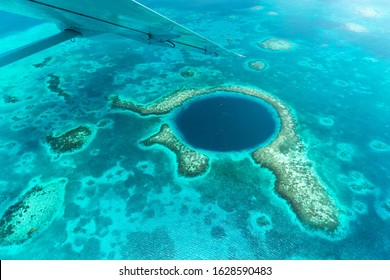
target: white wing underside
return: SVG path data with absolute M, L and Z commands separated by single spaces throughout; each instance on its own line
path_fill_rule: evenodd
M 155 43 L 164 44 L 171 47 L 184 47 L 199 50 L 207 54 L 217 55 L 225 55 L 242 56 L 226 49 L 222 46 L 192 31 L 143 5 L 135 1 L 129 0 L 22 0 L 2 0 L 3 4 L 0 3 L 0 8 L 13 12 L 56 22 L 60 26 L 64 29 L 70 29 L 78 32 L 86 36 L 102 33 L 113 33 L 133 39 L 151 44 Z

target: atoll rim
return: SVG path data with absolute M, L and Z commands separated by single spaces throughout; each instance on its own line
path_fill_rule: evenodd
M 242 94 L 270 104 L 280 118 L 280 129 L 276 138 L 262 147 L 255 149 L 251 154 L 252 159 L 258 164 L 271 170 L 276 175 L 276 190 L 280 196 L 288 201 L 301 221 L 309 227 L 331 232 L 336 231 L 339 225 L 339 209 L 327 192 L 326 187 L 319 178 L 311 162 L 307 157 L 305 148 L 296 131 L 295 119 L 288 107 L 282 101 L 263 91 L 250 87 L 245 87 L 238 85 L 229 85 L 208 88 L 179 90 L 146 106 L 123 100 L 116 96 L 111 99 L 112 108 L 133 111 L 142 115 L 153 115 L 166 114 L 181 106 L 191 99 L 208 94 L 217 94 L 221 92 Z M 183 175 L 189 174 L 193 177 L 204 173 L 204 168 L 194 172 L 193 166 L 184 162 L 193 162 L 192 157 L 196 155 L 196 151 L 190 149 L 183 143 L 164 124 L 159 133 L 142 142 L 147 145 L 158 143 L 173 151 L 176 155 L 179 173 Z M 209 160 L 206 154 L 205 159 Z
M 187 147 L 181 143 L 171 131 L 168 125 L 164 123 L 158 133 L 152 136 L 145 140 L 141 141 L 141 145 L 150 146 L 154 144 L 159 144 L 164 146 L 175 153 L 177 158 L 178 168 L 178 172 L 182 175 L 188 177 L 194 177 L 204 173 L 208 169 L 209 163 L 208 157 L 198 152 Z

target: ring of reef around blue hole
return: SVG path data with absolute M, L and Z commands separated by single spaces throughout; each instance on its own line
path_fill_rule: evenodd
M 340 227 L 340 210 L 328 193 L 326 185 L 321 181 L 307 155 L 305 147 L 296 131 L 296 122 L 289 108 L 279 99 L 257 88 L 234 85 L 179 90 L 148 105 L 139 105 L 115 96 L 109 97 L 112 109 L 129 110 L 144 116 L 153 115 L 165 115 L 175 110 L 173 119 L 180 119 L 181 113 L 185 113 L 195 105 L 207 101 L 204 122 L 209 122 L 211 117 L 221 117 L 226 128 L 216 127 L 220 130 L 229 128 L 229 121 L 233 124 L 236 118 L 241 119 L 235 127 L 241 130 L 245 122 L 251 123 L 240 134 L 252 133 L 257 128 L 262 132 L 269 126 L 268 133 L 255 137 L 255 141 L 243 146 L 224 146 L 217 142 L 214 147 L 193 148 L 189 143 L 191 139 L 184 141 L 185 135 L 180 136 L 176 126 L 172 128 L 168 123 L 163 123 L 159 131 L 139 143 L 144 146 L 161 145 L 172 151 L 176 156 L 179 175 L 191 178 L 205 174 L 210 167 L 209 159 L 207 150 L 247 152 L 255 163 L 272 171 L 276 178 L 275 187 L 276 192 L 289 203 L 301 222 L 310 228 L 322 230 L 333 235 Z M 38 177 L 31 181 L 25 193 L 12 205 L 8 208 L 0 220 L 0 245 L 5 246 L 20 244 L 26 241 L 49 225 L 58 212 L 58 206 L 63 203 L 67 178 L 54 178 L 47 181 Z M 56 159 L 63 154 L 74 153 L 84 149 L 95 136 L 95 128 L 89 125 L 77 127 L 58 135 L 48 135 L 44 140 Z M 224 107 L 216 112 L 217 116 L 208 115 L 209 105 Z M 219 141 L 227 141 L 230 136 L 220 132 Z M 248 119 L 259 118 L 262 122 L 249 122 Z M 232 109 L 245 110 L 245 115 Z M 96 126 L 105 126 L 103 122 Z M 229 102 L 237 106 L 230 106 Z
M 112 109 L 127 110 L 138 113 L 143 116 L 158 115 L 165 115 L 174 111 L 174 124 L 164 123 L 157 133 L 139 142 L 143 146 L 161 145 L 172 151 L 176 156 L 178 171 L 179 175 L 187 177 L 195 177 L 206 173 L 210 167 L 207 151 L 240 151 L 247 150 L 254 162 L 262 167 L 270 169 L 276 177 L 275 188 L 276 192 L 289 203 L 292 209 L 302 223 L 310 228 L 322 230 L 333 235 L 340 228 L 340 209 L 328 193 L 326 185 L 321 181 L 306 153 L 306 149 L 297 132 L 295 118 L 286 104 L 270 94 L 257 88 L 234 85 L 224 85 L 207 88 L 182 89 L 146 105 L 137 104 L 114 95 L 110 97 Z M 241 133 L 252 133 L 257 121 L 261 133 L 265 125 L 270 127 L 268 134 L 264 134 L 255 141 L 243 146 L 235 145 L 236 141 L 231 145 L 224 146 L 220 143 L 228 139 L 222 131 L 223 127 L 218 127 L 212 138 L 217 139 L 213 147 L 208 146 L 210 137 L 203 146 L 195 141 L 179 128 L 181 119 L 184 115 L 184 126 L 198 126 L 198 133 L 203 129 L 200 122 L 210 122 L 210 118 L 225 118 L 226 122 L 221 122 L 228 131 L 227 123 L 238 117 L 241 124 L 249 119 L 258 117 L 260 111 L 265 114 L 250 125 Z M 243 110 L 243 106 L 254 106 L 252 110 L 246 110 L 247 114 L 236 113 L 229 102 L 242 103 L 238 110 Z M 208 106 L 218 106 L 232 107 L 228 110 L 214 110 L 214 116 L 210 116 L 211 112 L 206 110 Z M 196 115 L 200 116 L 197 123 L 191 123 Z M 262 123 L 261 118 L 268 118 L 266 122 Z M 202 114 L 202 105 L 205 110 Z M 205 132 L 204 136 L 211 132 Z M 212 93 L 214 97 L 209 97 Z

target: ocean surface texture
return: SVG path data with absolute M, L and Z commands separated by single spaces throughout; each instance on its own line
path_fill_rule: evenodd
M 250 0 L 142 0 L 143 4 L 208 38 L 245 57 L 211 56 L 195 51 L 145 44 L 110 34 L 68 41 L 0 69 L 0 259 L 386 259 L 390 259 L 390 8 L 389 0 L 280 0 L 272 1 Z M 114 97 L 139 105 L 152 106 L 180 90 L 209 88 L 230 85 L 266 92 L 287 106 L 294 116 L 297 134 L 303 147 L 296 147 L 287 141 L 281 145 L 281 153 L 292 155 L 298 150 L 307 157 L 301 176 L 317 178 L 337 211 L 337 228 L 319 227 L 305 221 L 299 210 L 312 197 L 295 195 L 303 204 L 297 204 L 277 190 L 278 174 L 252 158 L 251 154 L 264 139 L 253 143 L 251 137 L 268 137 L 279 132 L 280 121 L 267 104 L 249 104 L 254 97 L 230 93 L 226 94 L 240 100 L 226 101 L 223 92 L 196 97 L 166 113 L 148 114 L 114 108 Z M 0 12 L 0 54 L 57 32 L 54 24 Z M 191 156 L 201 160 L 203 171 L 186 177 L 177 167 L 186 155 L 192 164 Z M 170 128 L 165 144 L 146 145 L 144 141 L 159 132 L 164 123 Z M 205 105 L 202 112 L 185 112 L 206 100 L 230 107 L 217 112 L 218 104 Z M 192 127 L 210 136 L 213 130 L 218 141 L 190 132 Z M 190 119 L 181 131 L 179 117 L 186 113 Z M 235 125 L 240 129 L 231 136 L 221 131 Z M 303 184 L 294 188 L 294 193 L 309 186 Z M 266 128 L 270 129 L 268 136 L 262 135 Z M 257 113 L 256 106 L 266 106 Z M 322 214 L 313 208 L 311 213 Z

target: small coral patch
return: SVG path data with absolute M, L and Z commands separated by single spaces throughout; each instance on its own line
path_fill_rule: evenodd
M 54 153 L 59 154 L 74 152 L 79 150 L 86 146 L 89 141 L 91 136 L 93 132 L 91 128 L 84 126 L 80 126 L 76 128 L 68 131 L 61 135 L 57 137 L 50 135 L 45 137 L 46 142 L 49 144 L 51 149 Z
M 247 64 L 249 68 L 249 69 L 257 71 L 262 71 L 267 67 L 266 63 L 260 60 L 250 60 L 252 61 L 248 61 Z

